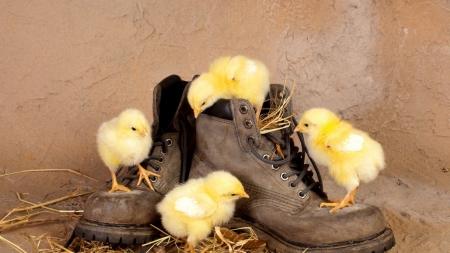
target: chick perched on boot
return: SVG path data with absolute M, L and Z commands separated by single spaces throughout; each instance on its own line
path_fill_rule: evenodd
M 144 178 L 151 189 L 153 188 L 147 175 L 160 176 L 144 169 L 139 163 L 143 161 L 148 155 L 152 143 L 150 126 L 146 118 L 142 112 L 136 109 L 127 109 L 118 116 L 109 121 L 102 123 L 98 131 L 97 138 L 98 151 L 103 161 L 110 170 L 112 179 L 112 185 L 110 193 L 119 190 L 128 192 L 130 191 L 127 187 L 118 184 L 115 173 L 121 166 L 130 166 L 137 165 L 139 169 L 139 173 L 140 177 L 138 182 L 138 186 Z
M 326 206 L 333 207 L 330 211 L 330 213 L 348 206 L 354 203 L 354 196 L 361 182 L 366 183 L 374 180 L 377 176 L 379 171 L 384 169 L 385 165 L 383 149 L 379 143 L 372 139 L 364 132 L 354 128 L 348 123 L 342 120 L 329 110 L 321 108 L 314 108 L 305 112 L 295 130 L 307 134 L 307 147 L 313 159 L 320 164 L 327 166 L 331 175 L 337 183 L 345 187 L 349 193 L 342 199 L 330 200 L 334 203 L 321 203 L 321 207 Z
M 216 59 L 211 65 L 208 72 L 202 74 L 196 79 L 192 83 L 188 93 L 188 101 L 194 111 L 195 117 L 207 108 L 213 105 L 218 99 L 222 98 L 226 99 L 239 98 L 247 99 L 256 110 L 256 117 L 259 121 L 259 116 L 266 96 L 270 90 L 269 72 L 263 63 L 241 56 L 225 57 Z
M 207 237 L 214 226 L 226 223 L 233 216 L 236 202 L 239 198 L 249 198 L 243 186 L 238 179 L 228 172 L 222 171 L 215 171 L 203 178 L 193 179 L 188 180 L 185 184 L 180 185 L 171 190 L 157 206 L 157 211 L 162 215 L 162 225 L 169 233 L 178 238 L 187 237 L 187 242 L 191 252 L 195 252 L 195 247 L 197 243 Z

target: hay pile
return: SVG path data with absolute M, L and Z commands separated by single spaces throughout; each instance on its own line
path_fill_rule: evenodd
M 96 191 L 91 191 L 83 192 L 82 189 L 78 189 L 73 192 L 65 196 L 54 199 L 41 203 L 36 203 L 26 200 L 27 193 L 20 193 L 16 192 L 16 197 L 21 203 L 19 206 L 10 210 L 6 210 L 6 214 L 0 221 L 0 234 L 12 231 L 19 228 L 55 223 L 60 223 L 77 220 L 81 217 L 82 210 L 62 210 L 53 208 L 48 206 L 73 198 L 76 198 L 94 193 Z M 31 243 L 34 252 L 67 252 L 61 244 L 64 244 L 65 239 L 52 237 L 45 234 L 41 235 L 31 236 L 23 236 Z M 0 175 L 0 177 L 4 177 L 22 173 L 47 172 L 68 172 L 97 181 L 96 179 L 87 176 L 71 169 L 44 169 L 40 170 L 27 170 Z M 18 245 L 0 235 L 0 241 L 11 247 L 15 252 L 26 253 L 26 251 Z
M 280 95 L 269 100 L 270 108 L 262 108 L 265 109 L 269 112 L 265 113 L 262 113 L 260 117 L 260 121 L 258 122 L 258 126 L 261 134 L 265 134 L 270 132 L 277 131 L 282 129 L 287 128 L 292 124 L 290 119 L 293 115 L 284 116 L 285 110 L 291 100 L 295 86 L 295 82 L 290 93 L 286 98 L 286 91 L 284 90 L 279 92 L 275 92 Z M 282 86 L 285 88 L 286 86 Z
M 198 243 L 195 250 L 201 253 L 209 252 L 222 253 L 236 252 L 237 253 L 257 252 L 264 253 L 270 253 L 265 242 L 258 239 L 252 228 L 247 227 L 229 230 L 231 229 L 216 226 L 213 231 L 213 236 L 205 239 Z M 183 252 L 184 249 L 188 250 L 185 240 L 181 240 L 173 237 L 160 229 L 155 227 L 157 229 L 166 236 L 143 245 L 146 246 L 140 253 L 168 253 Z
M 68 238 L 59 238 L 50 236 L 46 234 L 38 235 L 25 236 L 32 246 L 33 252 L 46 253 L 73 252 L 96 253 L 122 253 L 147 252 L 151 253 L 176 252 L 183 252 L 185 242 L 171 236 L 162 230 L 154 227 L 160 231 L 163 237 L 152 242 L 142 245 L 120 245 L 82 239 L 76 237 L 68 248 L 63 247 Z M 6 232 L 10 232 L 16 229 L 28 226 L 42 225 L 51 223 L 78 220 L 83 212 L 82 210 L 62 210 L 53 208 L 49 206 L 69 199 L 87 195 L 94 193 L 96 191 L 91 191 L 83 192 L 81 188 L 65 196 L 61 197 L 41 203 L 36 203 L 26 200 L 26 194 L 16 193 L 17 198 L 21 203 L 19 206 L 11 210 L 7 210 L 7 214 L 0 220 L 0 234 Z M 242 228 L 235 231 L 224 228 L 216 227 L 213 232 L 213 236 L 205 239 L 198 244 L 196 250 L 199 252 L 215 252 L 219 253 L 224 252 L 271 252 L 266 249 L 266 243 L 259 240 L 251 228 Z M 15 174 L 29 172 L 59 172 L 63 171 L 77 174 L 81 176 L 86 176 L 76 171 L 63 169 L 50 170 L 29 170 L 0 175 L 0 177 L 9 176 Z M 23 253 L 27 253 L 23 248 L 0 235 L 0 243 L 4 243 L 11 247 L 15 252 Z
M 174 238 L 161 229 L 154 227 L 162 232 L 165 236 L 144 245 L 120 245 L 83 239 L 76 237 L 68 248 L 64 248 L 63 246 L 67 239 L 54 237 L 46 235 L 34 236 L 27 236 L 28 241 L 33 245 L 33 251 L 43 253 L 77 252 L 92 253 L 132 253 L 136 252 L 145 253 L 160 253 L 183 252 L 185 247 L 186 241 Z M 249 227 L 230 230 L 231 229 L 216 227 L 213 231 L 213 235 L 201 241 L 196 247 L 196 251 L 204 253 L 206 252 L 227 253 L 231 252 L 242 253 L 253 252 L 270 253 L 265 242 L 258 239 L 253 230 Z M 47 211 L 38 211 L 29 214 L 10 219 L 4 219 L 0 222 L 2 229 L 7 228 L 10 230 L 23 226 L 36 224 L 45 224 L 56 219 L 30 219 Z M 0 235 L 0 241 L 4 242 L 17 252 L 22 253 L 27 253 L 21 247 L 6 239 Z M 65 221 L 65 219 L 57 220 L 55 221 Z
M 24 204 L 11 210 L 7 210 L 7 214 L 0 220 L 0 233 L 2 233 L 23 227 L 40 225 L 58 222 L 65 222 L 71 219 L 78 219 L 82 211 L 78 210 L 58 210 L 47 206 L 49 205 L 72 198 L 78 197 L 90 194 L 96 191 L 81 192 L 81 189 L 77 189 L 76 191 L 68 195 L 42 203 L 38 204 L 25 200 L 21 193 L 16 193 L 18 200 Z M 65 239 L 51 237 L 49 236 L 41 235 L 39 236 L 27 236 L 27 239 L 32 243 L 33 247 L 36 252 L 61 252 L 61 250 L 67 250 L 60 243 Z M 7 244 L 17 252 L 26 253 L 21 247 L 1 236 L 0 235 L 0 240 Z M 43 249 L 39 248 L 45 243 L 50 249 Z

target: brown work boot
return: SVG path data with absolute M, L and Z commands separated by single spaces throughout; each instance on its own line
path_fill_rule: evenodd
M 130 188 L 131 192 L 120 192 L 108 193 L 110 181 L 105 189 L 97 192 L 90 196 L 85 204 L 84 214 L 78 223 L 74 231 L 74 235 L 84 238 L 113 243 L 140 244 L 153 240 L 160 233 L 149 224 L 160 224 L 160 217 L 156 211 L 156 206 L 166 193 L 174 187 L 177 183 L 185 181 L 188 175 L 195 144 L 195 120 L 193 112 L 186 99 L 186 94 L 189 86 L 188 82 L 181 80 L 179 76 L 173 75 L 164 79 L 154 88 L 153 101 L 153 117 L 152 132 L 153 144 L 149 152 L 149 157 L 140 164 L 145 168 L 160 175 L 160 177 L 150 177 L 155 191 L 153 191 L 144 183 L 137 187 L 138 175 L 136 166 L 122 169 L 117 176 L 118 183 Z
M 295 146 L 291 135 L 295 126 L 295 122 L 288 128 L 261 135 L 251 104 L 245 99 L 233 99 L 231 100 L 221 100 L 198 116 L 196 123 L 197 135 L 197 145 L 192 164 L 190 177 L 196 178 L 217 170 L 226 170 L 238 177 L 250 198 L 237 202 L 236 217 L 228 225 L 234 227 L 252 226 L 261 240 L 267 240 L 269 248 L 277 252 L 312 252 L 383 252 L 392 248 L 395 242 L 392 230 L 385 227 L 385 221 L 382 212 L 377 207 L 359 203 L 330 214 L 328 209 L 319 207 L 320 203 L 327 201 L 319 171 L 312 160 L 314 171 L 306 163 L 307 152 L 302 135 L 298 135 L 302 149 Z M 289 95 L 289 91 L 282 85 L 271 85 L 270 102 L 266 102 L 264 108 L 272 108 Z M 285 111 L 285 116 L 292 115 L 292 106 L 290 102 Z
M 162 81 L 154 88 L 153 101 L 153 112 L 152 135 L 153 144 L 149 153 L 149 157 L 141 163 L 143 167 L 152 172 L 159 174 L 159 178 L 150 176 L 151 182 L 156 192 L 164 195 L 173 188 L 176 184 L 186 181 L 189 175 L 189 171 L 195 146 L 195 118 L 193 112 L 186 98 L 189 85 L 187 81 L 181 80 L 179 76 L 173 75 L 166 78 Z M 118 176 L 118 182 L 121 184 L 134 186 L 140 189 L 147 190 L 150 188 L 144 184 L 136 186 L 137 179 L 139 178 L 136 167 L 129 167 L 127 173 Z

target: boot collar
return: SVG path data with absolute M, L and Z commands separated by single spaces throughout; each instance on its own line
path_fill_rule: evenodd
M 230 100 L 228 99 L 219 99 L 219 100 L 215 102 L 212 106 L 204 110 L 202 113 L 215 117 L 228 120 L 233 120 L 233 116 L 230 105 Z

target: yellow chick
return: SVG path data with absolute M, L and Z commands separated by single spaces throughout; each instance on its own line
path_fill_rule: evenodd
M 149 150 L 152 144 L 151 133 L 151 129 L 147 120 L 143 113 L 136 109 L 127 109 L 118 116 L 109 121 L 102 123 L 98 131 L 97 140 L 98 150 L 101 158 L 111 172 L 112 182 L 112 187 L 110 193 L 119 190 L 128 192 L 130 191 L 127 187 L 118 184 L 115 173 L 121 166 L 130 166 L 137 165 L 139 170 L 139 176 L 138 184 L 139 186 L 143 178 L 152 190 L 154 190 L 149 180 L 148 175 L 158 176 L 160 175 L 145 170 L 139 163 L 148 157 Z
M 195 117 L 207 108 L 213 105 L 220 98 L 228 99 L 239 98 L 247 99 L 256 109 L 256 117 L 259 121 L 259 116 L 266 96 L 270 89 L 269 72 L 264 64 L 258 61 L 247 58 L 243 56 L 237 56 L 233 57 L 224 57 L 216 59 L 211 65 L 208 72 L 202 74 L 192 82 L 187 97 L 189 103 L 193 109 Z
M 328 167 L 331 175 L 337 183 L 345 187 L 348 192 L 343 199 L 329 200 L 334 203 L 322 203 L 320 207 L 326 206 L 333 207 L 330 211 L 330 213 L 348 206 L 354 203 L 354 196 L 361 182 L 366 183 L 374 180 L 377 176 L 379 171 L 385 168 L 384 153 L 380 144 L 371 138 L 364 132 L 354 128 L 347 122 L 342 120 L 329 110 L 321 108 L 314 108 L 305 112 L 295 130 L 306 134 L 306 144 L 312 158 L 318 163 Z
M 203 178 L 193 179 L 188 180 L 185 184 L 179 185 L 169 192 L 157 206 L 157 211 L 161 214 L 163 227 L 172 235 L 179 238 L 187 236 L 187 242 L 191 252 L 195 252 L 195 247 L 197 243 L 207 237 L 214 226 L 220 225 L 229 221 L 234 213 L 236 201 L 240 198 L 249 198 L 240 181 L 230 173 L 223 171 L 216 171 Z

